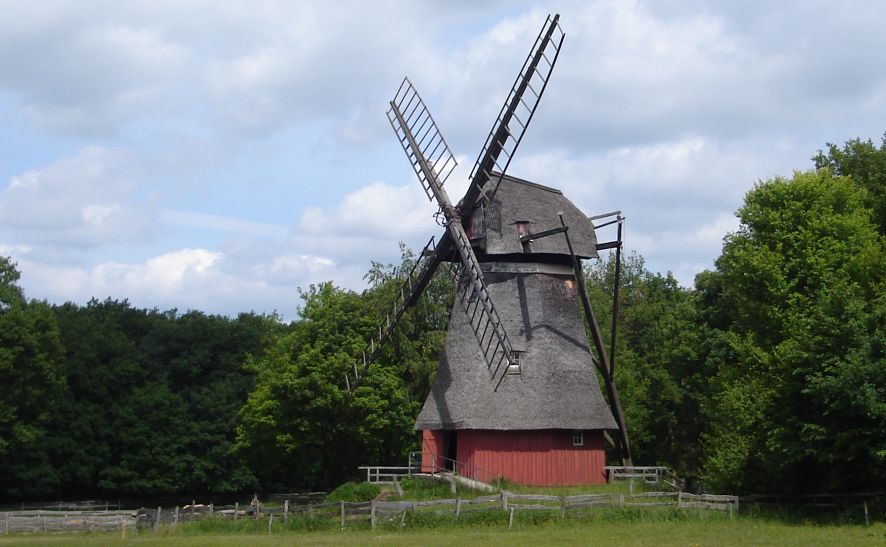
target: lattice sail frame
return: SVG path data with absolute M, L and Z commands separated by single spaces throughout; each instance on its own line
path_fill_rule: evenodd
M 471 184 L 461 204 L 462 214 L 469 214 L 477 198 L 484 195 L 486 200 L 492 198 L 497 190 L 500 177 L 491 189 L 485 189 L 486 182 L 494 178 L 493 173 L 505 174 L 543 95 L 560 52 L 565 35 L 559 25 L 559 13 L 553 17 L 549 15 L 517 76 L 470 173 Z M 503 153 L 504 159 L 499 160 Z

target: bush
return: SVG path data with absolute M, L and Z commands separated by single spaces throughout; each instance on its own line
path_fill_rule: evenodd
M 338 502 L 342 501 L 349 502 L 360 502 L 369 501 L 377 497 L 381 491 L 381 487 L 379 485 L 366 482 L 349 482 L 341 485 L 327 495 L 326 502 Z

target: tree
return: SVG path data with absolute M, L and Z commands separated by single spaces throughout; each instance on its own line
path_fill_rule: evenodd
M 50 463 L 45 444 L 49 422 L 57 400 L 64 389 L 64 380 L 60 372 L 62 352 L 58 329 L 50 308 L 45 302 L 27 302 L 22 291 L 17 284 L 19 273 L 10 258 L 0 257 L 0 462 L 0 498 L 38 495 L 53 491 L 60 479 Z
M 353 476 L 358 466 L 369 462 L 390 461 L 403 458 L 413 444 L 412 419 L 417 410 L 396 367 L 380 362 L 374 364 L 370 374 L 349 400 L 344 383 L 345 372 L 353 365 L 376 318 L 367 313 L 366 302 L 354 293 L 325 283 L 318 286 L 313 285 L 301 294 L 304 301 L 300 319 L 289 333 L 279 337 L 264 358 L 253 360 L 252 367 L 257 373 L 256 386 L 242 410 L 238 438 L 239 448 L 266 487 L 332 487 Z
M 675 468 L 685 476 L 696 473 L 698 455 L 697 440 L 702 428 L 699 409 L 705 393 L 706 362 L 708 333 L 696 309 L 694 293 L 680 286 L 672 275 L 655 274 L 647 270 L 642 256 L 635 253 L 622 257 L 619 326 L 616 353 L 615 381 L 620 393 L 632 446 L 634 461 L 646 465 L 665 465 Z M 612 284 L 614 276 L 614 258 L 611 254 L 607 259 L 588 263 L 585 268 L 589 291 L 598 320 L 608 341 L 611 327 Z
M 759 183 L 747 196 L 738 214 L 742 224 L 737 232 L 726 237 L 722 254 L 716 262 L 717 270 L 702 277 L 712 308 L 711 321 L 722 325 L 725 345 L 704 414 L 709 426 L 703 438 L 705 477 L 709 488 L 731 491 L 772 490 L 777 483 L 784 491 L 883 488 L 886 464 L 886 371 L 884 335 L 886 260 L 883 241 L 871 221 L 871 210 L 865 207 L 870 195 L 846 177 L 835 176 L 825 169 Z
M 885 133 L 878 149 L 871 140 L 852 139 L 846 142 L 842 149 L 831 143 L 827 143 L 828 151 L 826 155 L 820 150 L 813 159 L 816 168 L 830 168 L 835 175 L 849 176 L 860 186 L 867 191 L 866 204 L 874 213 L 874 220 L 881 235 L 886 235 L 886 135 Z

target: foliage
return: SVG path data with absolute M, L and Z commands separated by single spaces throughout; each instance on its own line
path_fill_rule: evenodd
M 346 482 L 338 487 L 328 494 L 325 500 L 327 502 L 337 502 L 341 501 L 350 502 L 361 502 L 373 500 L 381 493 L 381 488 L 379 485 L 366 482 Z
M 9 258 L 0 257 L 0 462 L 0 492 L 20 496 L 32 491 L 40 493 L 51 492 L 58 485 L 60 478 L 45 453 L 39 449 L 45 443 L 58 396 L 64 389 L 64 379 L 61 373 L 62 347 L 59 338 L 59 331 L 49 306 L 44 302 L 27 302 L 22 291 L 17 284 L 19 273 Z
M 655 274 L 647 270 L 642 256 L 632 254 L 622 258 L 618 341 L 615 354 L 615 380 L 624 409 L 635 462 L 647 465 L 667 465 L 690 475 L 697 462 L 696 440 L 703 425 L 699 418 L 699 407 L 705 392 L 706 361 L 701 357 L 708 340 L 707 331 L 699 321 L 694 293 L 679 286 L 672 275 Z M 592 305 L 608 343 L 611 333 L 611 312 L 615 264 L 614 255 L 584 267 Z
M 867 194 L 848 178 L 832 176 L 826 169 L 758 184 L 748 195 L 739 213 L 741 229 L 727 237 L 716 271 L 702 281 L 716 288 L 716 306 L 727 319 L 725 350 L 703 412 L 709 426 L 703 437 L 706 479 L 710 488 L 732 491 L 772 490 L 774 484 L 784 491 L 883 488 L 886 464 L 886 363 L 884 359 L 884 303 L 884 247 L 865 205 Z
M 831 143 L 827 143 L 827 154 L 819 150 L 818 154 L 813 158 L 816 168 L 830 168 L 835 175 L 841 175 L 850 177 L 860 186 L 868 192 L 865 198 L 866 206 L 873 210 L 875 223 L 881 235 L 886 235 L 886 134 L 885 133 L 878 149 L 871 140 L 852 139 L 846 142 L 841 148 Z
M 435 279 L 418 304 L 403 316 L 392 339 L 361 384 L 350 397 L 346 392 L 345 375 L 354 365 L 378 322 L 378 318 L 388 307 L 401 282 L 396 274 L 412 267 L 412 256 L 404 250 L 404 263 L 398 270 L 386 269 L 376 264 L 368 275 L 373 288 L 362 295 L 341 289 L 330 283 L 312 286 L 302 293 L 303 305 L 300 318 L 291 331 L 274 342 L 266 357 L 252 361 L 251 367 L 257 374 L 256 386 L 242 410 L 238 437 L 239 449 L 251 462 L 265 485 L 274 484 L 328 488 L 356 476 L 357 466 L 377 462 L 403 462 L 417 446 L 417 437 L 412 430 L 414 418 L 429 387 L 445 328 L 446 290 L 440 279 Z
M 190 494 L 236 492 L 257 486 L 254 476 L 232 451 L 238 411 L 252 386 L 252 374 L 241 366 L 247 354 L 263 352 L 265 336 L 282 328 L 276 318 L 243 313 L 235 319 L 190 312 L 184 314 L 135 309 L 125 301 L 92 301 L 82 307 L 70 303 L 51 307 L 43 302 L 27 301 L 14 282 L 19 275 L 7 259 L 2 259 L 2 278 L 7 284 L 0 289 L 4 304 L 0 317 L 0 454 L 5 463 L 0 470 L 0 498 L 124 495 L 137 496 L 186 492 Z

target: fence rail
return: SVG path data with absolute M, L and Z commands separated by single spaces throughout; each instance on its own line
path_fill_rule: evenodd
M 172 508 L 143 508 L 136 510 L 106 511 L 66 511 L 48 510 L 14 511 L 0 513 L 0 534 L 24 532 L 63 532 L 120 530 L 125 534 L 126 527 L 156 528 L 162 526 L 174 526 L 207 518 L 232 519 L 268 519 L 269 528 L 276 518 L 285 523 L 292 517 L 315 519 L 337 519 L 342 529 L 350 522 L 365 522 L 368 518 L 373 528 L 380 520 L 398 518 L 403 522 L 407 513 L 451 514 L 457 518 L 466 513 L 486 511 L 504 511 L 509 513 L 509 523 L 513 522 L 515 512 L 530 511 L 559 511 L 564 518 L 569 513 L 607 508 L 646 508 L 670 506 L 679 509 L 696 509 L 738 512 L 739 500 L 737 496 L 696 495 L 679 492 L 651 492 L 633 495 L 615 494 L 586 494 L 567 496 L 532 494 L 517 494 L 504 491 L 496 494 L 463 499 L 457 497 L 448 499 L 290 504 L 286 498 L 282 506 L 240 505 L 191 504 Z

